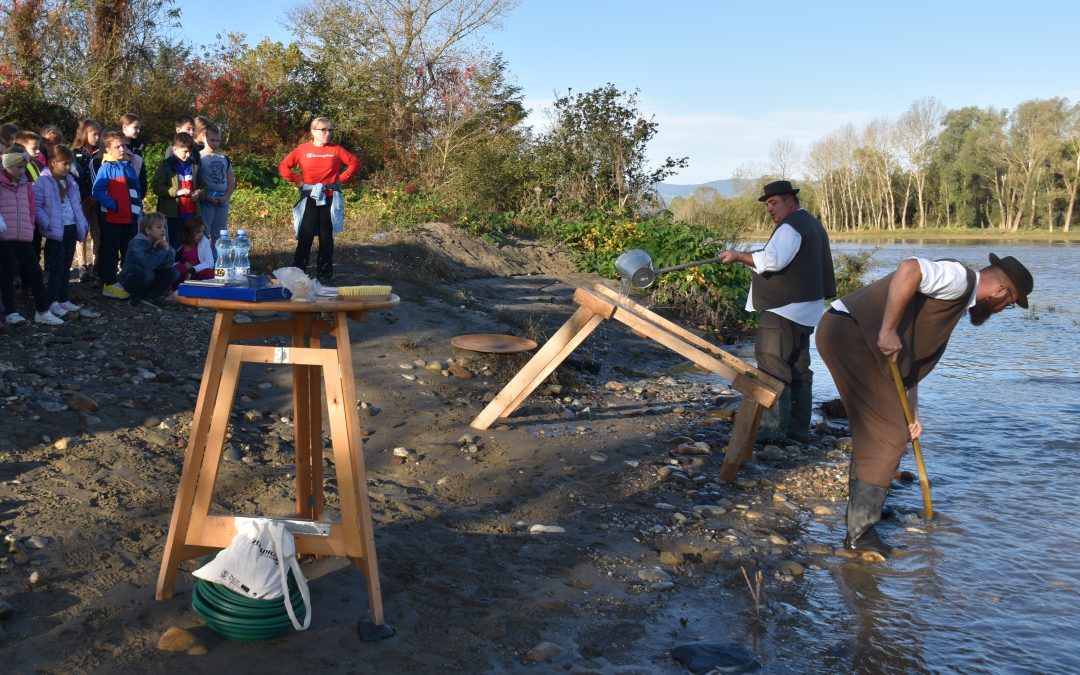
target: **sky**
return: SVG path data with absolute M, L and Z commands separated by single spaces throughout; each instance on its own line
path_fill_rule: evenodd
M 969 105 L 1010 109 L 1029 99 L 1059 97 L 1080 102 L 1080 37 L 1080 2 L 1029 0 L 858 2 L 820 0 L 816 2 L 725 0 L 524 0 L 502 20 L 502 26 L 480 36 L 484 49 L 503 55 L 531 113 L 528 124 L 543 130 L 553 100 L 568 91 L 585 92 L 611 83 L 624 92 L 639 90 L 638 110 L 660 126 L 647 155 L 654 166 L 667 157 L 689 157 L 689 166 L 666 182 L 691 185 L 731 177 L 742 167 L 769 169 L 769 151 L 778 140 L 791 142 L 799 153 L 849 122 L 859 130 L 876 118 L 894 121 L 918 99 L 934 96 L 949 110 Z M 243 32 L 252 45 L 265 36 L 284 43 L 296 38 L 282 26 L 288 11 L 300 0 L 234 1 L 182 0 L 183 37 L 196 45 L 212 41 L 216 32 Z

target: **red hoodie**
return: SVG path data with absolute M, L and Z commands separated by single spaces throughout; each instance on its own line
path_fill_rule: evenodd
M 321 183 L 326 186 L 336 183 L 344 183 L 354 176 L 361 166 L 357 158 L 339 145 L 332 143 L 328 143 L 322 146 L 316 146 L 311 141 L 299 146 L 283 159 L 278 168 L 282 177 L 299 185 Z M 301 172 L 298 176 L 293 170 L 298 165 Z M 343 165 L 345 170 L 341 172 Z

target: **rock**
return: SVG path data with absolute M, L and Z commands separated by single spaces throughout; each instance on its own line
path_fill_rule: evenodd
M 658 568 L 649 568 L 638 570 L 636 574 L 637 578 L 645 582 L 652 584 L 672 581 L 669 573 L 662 569 Z
M 788 546 L 789 544 L 788 540 L 782 536 L 773 532 L 769 537 L 770 543 L 777 546 Z
M 556 656 L 562 652 L 562 648 L 558 645 L 546 641 L 538 644 L 528 651 L 524 656 L 525 661 L 534 663 L 539 662 L 546 661 Z
M 565 533 L 565 529 L 561 526 L 551 525 L 535 524 L 529 527 L 529 533 L 550 533 L 554 534 L 559 533 Z
M 807 548 L 807 552 L 813 555 L 827 555 L 831 553 L 832 549 L 824 544 L 816 543 L 811 543 Z
M 670 476 L 674 472 L 674 468 L 668 465 L 664 465 L 657 469 L 657 474 L 662 477 Z
M 473 373 L 465 367 L 456 364 L 448 367 L 450 374 L 460 379 L 470 379 L 473 377 Z
M 784 459 L 785 457 L 784 451 L 777 445 L 767 445 L 753 454 L 758 460 L 765 461 L 779 461 Z
M 204 645 L 195 635 L 188 631 L 179 627 L 173 626 L 166 630 L 161 636 L 158 641 L 157 646 L 158 650 L 173 652 L 183 652 L 191 654 L 205 654 L 206 650 Z M 201 651 L 196 650 L 201 647 Z
M 591 460 L 598 463 L 606 462 L 608 458 L 605 454 L 601 453 L 593 453 L 589 456 Z
M 392 450 L 394 456 L 397 457 L 406 458 L 411 454 L 409 449 L 402 447 L 397 447 Z
M 660 554 L 660 560 L 661 564 L 672 566 L 682 564 L 685 558 L 683 554 L 677 551 L 662 551 Z
M 43 574 L 38 570 L 34 570 L 29 574 L 28 582 L 30 586 L 37 586 L 43 579 Z
M 720 516 L 727 513 L 727 509 L 718 505 L 708 504 L 703 505 L 697 505 L 692 508 L 693 512 L 698 515 L 704 517 Z
M 814 515 L 823 516 L 827 516 L 834 515 L 834 510 L 826 506 L 822 505 L 818 505 L 813 507 L 812 511 Z
M 67 450 L 70 444 L 70 440 L 67 436 L 59 439 L 53 443 L 54 449 L 59 450 Z
M 782 574 L 789 575 L 793 577 L 801 577 L 804 573 L 804 569 L 802 565 L 794 561 L 783 561 L 778 565 L 777 570 Z
M 429 371 L 434 372 L 440 372 L 445 368 L 441 361 L 435 360 L 424 363 L 424 368 Z
M 705 455 L 710 453 L 711 449 L 708 444 L 701 442 L 697 442 L 692 445 L 684 444 L 678 445 L 673 451 L 674 454 L 688 456 Z
M 223 455 L 225 460 L 234 462 L 241 461 L 241 456 L 238 450 L 233 446 L 229 443 L 224 449 Z
M 41 535 L 33 535 L 26 539 L 26 544 L 30 547 L 37 550 L 41 550 L 45 548 L 49 545 L 50 541 L 48 537 Z
M 738 674 L 755 672 L 761 669 L 762 665 L 748 649 L 738 643 L 696 643 L 673 648 L 670 653 L 672 658 L 692 673 L 698 674 L 710 672 Z
M 402 374 L 403 378 L 409 381 L 416 381 L 416 378 L 417 379 L 415 375 L 407 374 Z
M 835 445 L 836 449 L 847 452 L 850 452 L 852 449 L 852 441 L 851 437 L 843 437 L 837 439 Z
M 885 557 L 880 553 L 876 551 L 864 551 L 859 555 L 859 559 L 866 562 L 877 563 L 882 563 L 885 561 Z
M 70 409 L 78 411 L 94 412 L 98 407 L 98 403 L 93 399 L 79 392 L 71 392 L 67 404 Z
M 151 416 L 153 417 L 146 418 L 142 423 L 142 426 L 149 428 L 153 428 L 159 426 L 161 422 L 160 418 Z
M 606 390 L 618 392 L 623 391 L 627 388 L 625 384 L 617 381 L 609 381 L 603 386 Z

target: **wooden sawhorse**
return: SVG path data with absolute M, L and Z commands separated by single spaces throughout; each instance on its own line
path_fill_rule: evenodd
M 734 480 L 740 463 L 750 458 L 763 409 L 772 406 L 784 387 L 783 383 L 643 306 L 633 302 L 599 283 L 591 289 L 577 288 L 573 298 L 579 307 L 566 323 L 559 329 L 471 423 L 473 428 L 486 429 L 497 419 L 508 416 L 606 319 L 613 319 L 626 325 L 635 333 L 651 339 L 689 359 L 697 365 L 730 381 L 733 387 L 744 395 L 736 414 L 733 432 L 726 450 L 720 477 L 728 481 Z
M 373 625 L 385 625 L 364 464 L 361 427 L 356 406 L 355 385 L 348 320 L 365 321 L 369 311 L 397 306 L 399 297 L 392 295 L 329 301 L 305 302 L 278 301 L 254 303 L 203 298 L 179 297 L 180 303 L 217 310 L 158 580 L 155 598 L 162 601 L 172 597 L 179 563 L 228 546 L 236 533 L 233 516 L 209 515 L 210 506 L 242 362 L 292 365 L 296 468 L 296 518 L 286 519 L 294 535 L 297 553 L 347 557 L 364 573 Z M 341 521 L 331 523 L 324 515 L 322 459 L 322 396 L 325 392 L 340 499 Z M 290 318 L 235 325 L 233 317 L 238 310 L 287 312 Z M 284 335 L 292 337 L 291 347 L 251 346 L 233 342 Z M 334 337 L 337 348 L 320 348 L 321 332 Z M 329 320 L 320 319 L 322 312 L 331 315 Z

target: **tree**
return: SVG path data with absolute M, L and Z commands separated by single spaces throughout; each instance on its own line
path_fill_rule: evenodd
M 655 207 L 654 186 L 687 165 L 686 158 L 666 158 L 659 167 L 648 167 L 645 155 L 648 144 L 657 132 L 658 123 L 641 115 L 637 108 L 637 91 L 626 94 L 610 83 L 589 92 L 576 94 L 571 91 L 554 102 L 552 129 L 539 140 L 538 148 L 546 190 L 562 199 L 583 207 L 616 208 L 622 210 Z
M 792 177 L 796 168 L 800 161 L 800 153 L 792 140 L 785 138 L 776 140 L 772 145 L 769 154 L 772 173 L 782 179 L 787 179 Z
M 927 176 L 934 150 L 934 142 L 945 112 L 944 107 L 936 98 L 927 97 L 913 102 L 910 108 L 900 117 L 897 127 L 898 144 L 905 158 L 910 179 L 915 188 L 919 227 L 926 227 L 926 186 Z M 902 224 L 906 222 L 906 216 L 902 215 Z

